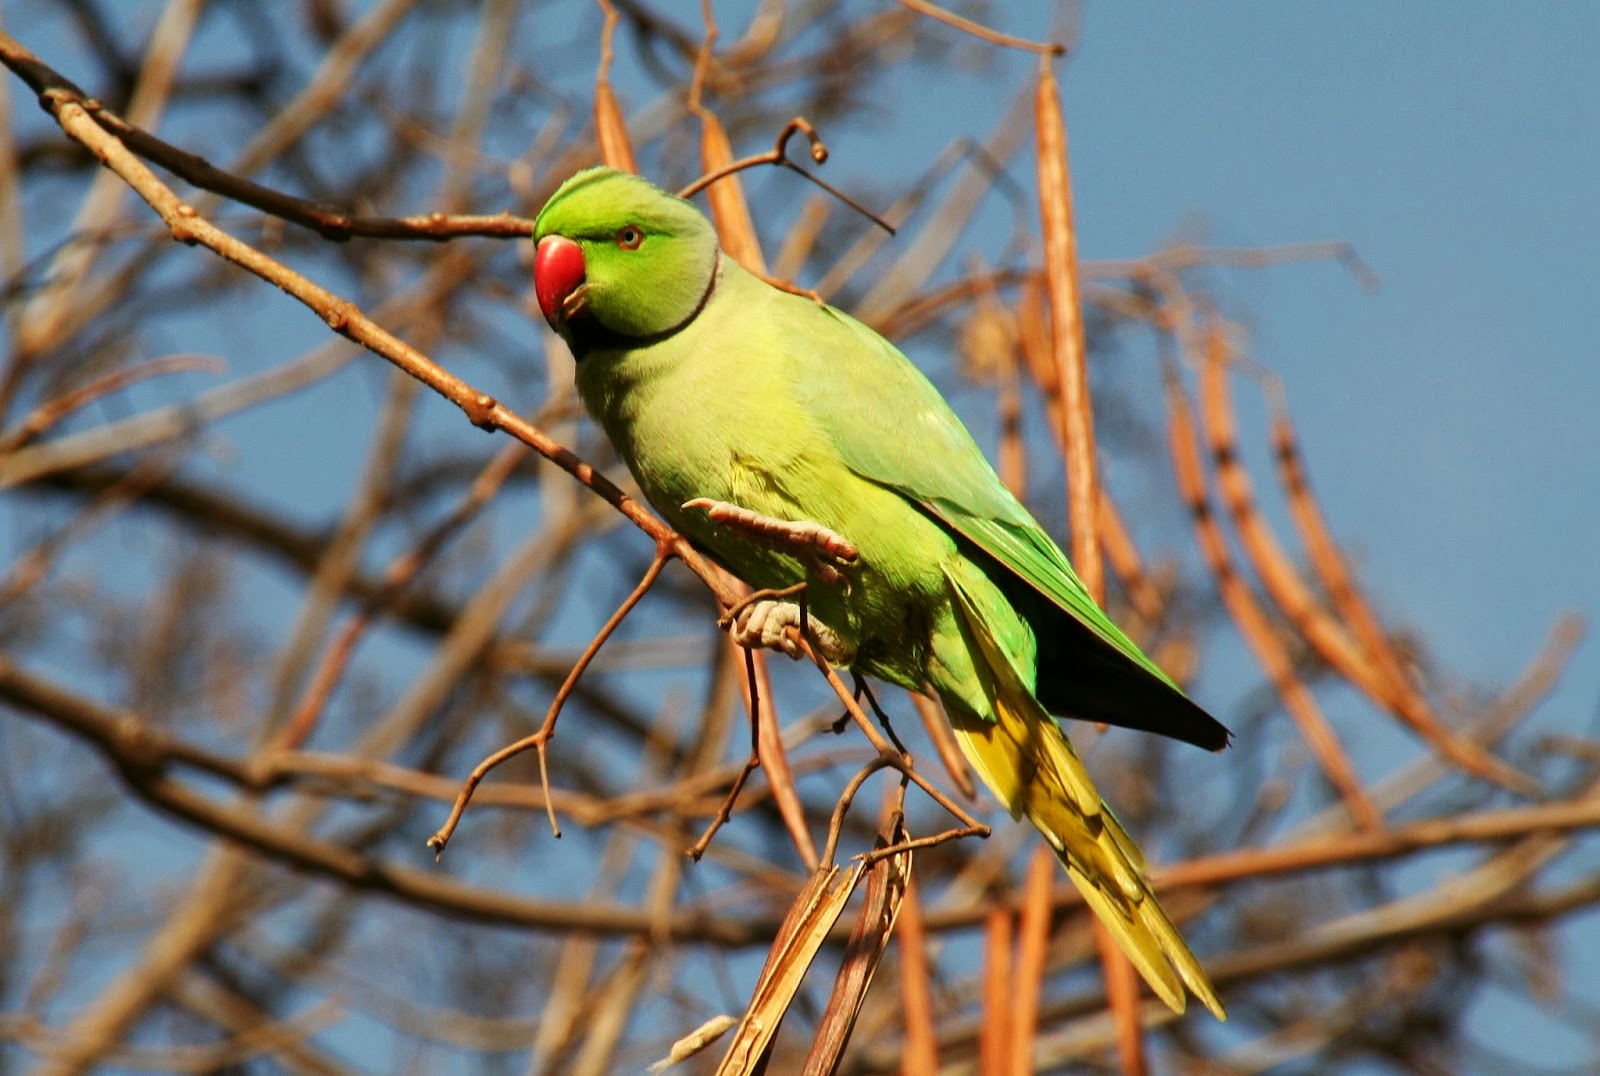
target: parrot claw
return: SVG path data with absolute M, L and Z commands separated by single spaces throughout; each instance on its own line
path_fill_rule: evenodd
M 798 630 L 801 626 L 801 611 L 799 603 L 766 599 L 753 602 L 739 611 L 728 628 L 731 637 L 736 644 L 749 648 L 777 649 L 797 661 L 804 656 L 798 641 Z M 854 657 L 854 649 L 832 629 L 812 617 L 806 617 L 813 644 L 820 656 L 833 665 L 848 665 Z M 793 635 L 787 630 L 791 627 L 798 629 Z
M 752 542 L 796 556 L 813 571 L 819 581 L 831 585 L 844 583 L 848 593 L 849 580 L 839 566 L 852 564 L 860 557 L 857 547 L 847 539 L 821 524 L 809 521 L 790 521 L 771 518 L 733 504 L 706 498 L 696 498 L 682 504 L 683 509 L 702 509 L 715 524 L 741 531 Z

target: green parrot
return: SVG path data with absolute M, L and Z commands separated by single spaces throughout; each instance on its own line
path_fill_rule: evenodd
M 577 358 L 576 387 L 650 502 L 672 527 L 754 587 L 780 589 L 804 581 L 809 623 L 821 652 L 832 662 L 911 690 L 937 691 L 968 761 L 1014 817 L 1025 815 L 1052 845 L 1071 879 L 1158 996 L 1181 1013 L 1188 987 L 1220 1020 L 1225 1011 L 1201 966 L 1157 902 L 1138 847 L 1105 804 L 1052 713 L 1150 731 L 1216 751 L 1228 745 L 1229 731 L 1193 702 L 1098 609 L 1059 547 L 1003 485 L 966 429 L 930 382 L 890 343 L 847 314 L 754 277 L 720 249 L 713 226 L 696 207 L 629 173 L 597 167 L 574 175 L 548 201 L 536 219 L 535 291 L 543 313 Z M 734 629 L 740 642 L 795 649 L 784 629 L 800 622 L 796 603 L 767 601 L 747 612 Z

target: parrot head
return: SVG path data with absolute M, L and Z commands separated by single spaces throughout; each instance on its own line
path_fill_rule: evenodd
M 692 205 L 629 173 L 602 167 L 579 172 L 564 183 L 540 211 L 535 226 L 534 285 L 540 308 L 548 323 L 581 353 L 597 341 L 610 340 L 623 347 L 672 332 L 688 323 L 709 298 L 717 271 L 719 245 L 709 220 Z

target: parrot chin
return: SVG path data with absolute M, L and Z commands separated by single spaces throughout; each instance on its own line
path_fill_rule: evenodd
M 586 267 L 582 248 L 572 240 L 560 235 L 548 235 L 538 243 L 534 263 L 534 286 L 541 310 L 550 326 L 559 331 L 562 325 L 573 319 L 585 316 L 588 312 L 587 298 Z

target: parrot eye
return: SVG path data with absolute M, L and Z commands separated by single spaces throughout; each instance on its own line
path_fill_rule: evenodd
M 641 245 L 644 238 L 642 231 L 636 226 L 630 224 L 620 228 L 616 234 L 616 244 L 624 250 L 637 250 Z

